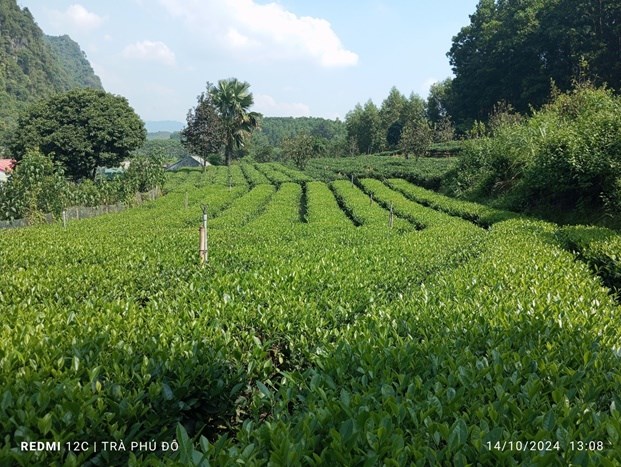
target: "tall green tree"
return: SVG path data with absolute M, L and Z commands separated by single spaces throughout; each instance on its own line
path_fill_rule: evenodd
M 443 120 L 451 117 L 452 97 L 452 78 L 446 78 L 445 80 L 432 84 L 430 88 L 427 100 L 427 117 L 431 123 L 436 124 L 440 123 Z
M 347 132 L 348 141 L 354 141 L 358 150 L 363 153 L 372 153 L 381 150 L 384 138 L 381 129 L 381 121 L 379 111 L 376 105 L 369 99 L 364 106 L 357 104 L 354 109 L 347 114 L 345 121 Z
M 214 86 L 208 82 L 206 86 L 206 91 L 202 92 L 197 98 L 197 105 L 188 111 L 186 121 L 186 125 L 181 132 L 181 142 L 186 149 L 192 153 L 202 158 L 204 162 L 203 169 L 206 170 L 207 158 L 211 155 L 219 152 L 226 142 L 225 126 L 214 100 Z
M 433 130 L 428 122 L 425 118 L 424 120 L 411 120 L 407 122 L 403 129 L 400 145 L 407 160 L 411 154 L 414 154 L 416 160 L 427 155 L 432 142 L 433 142 Z
M 407 99 L 397 88 L 393 86 L 390 91 L 388 97 L 383 101 L 379 111 L 381 126 L 381 130 L 385 137 L 383 143 L 387 149 L 395 149 L 399 143 L 401 136 L 401 132 L 406 120 L 406 110 L 408 103 Z
M 30 149 L 38 150 L 63 166 L 66 174 L 75 180 L 94 179 L 97 166 L 115 167 L 131 155 L 132 151 L 142 146 L 147 138 L 143 122 L 130 106 L 125 98 L 99 90 L 89 89 L 76 89 L 39 101 L 32 105 L 19 117 L 17 129 L 13 132 L 8 144 L 11 153 L 16 160 L 21 160 Z
M 291 160 L 299 169 L 303 170 L 311 158 L 325 156 L 325 147 L 322 143 L 323 139 L 309 135 L 308 133 L 300 133 L 293 137 L 283 140 L 283 153 L 285 158 Z
M 418 95 L 412 92 L 409 97 L 406 105 L 403 110 L 402 120 L 404 121 L 404 126 L 410 121 L 416 121 L 418 122 L 427 120 L 427 109 L 425 100 Z
M 379 110 L 375 104 L 369 99 L 365 104 L 363 108 L 363 112 L 361 116 L 361 132 L 359 136 L 358 143 L 359 148 L 363 151 L 370 154 L 381 150 L 383 145 L 384 137 L 381 130 L 381 122 Z
M 247 140 L 255 129 L 258 128 L 260 115 L 255 112 L 249 112 L 249 108 L 253 105 L 254 102 L 252 94 L 249 90 L 249 83 L 239 81 L 236 77 L 227 79 L 219 80 L 218 85 L 212 89 L 211 94 L 215 105 L 218 110 L 224 131 L 225 156 L 227 165 L 230 165 L 233 156 L 234 150 L 243 148 Z

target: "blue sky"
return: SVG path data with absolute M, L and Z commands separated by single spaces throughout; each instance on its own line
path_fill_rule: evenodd
M 28 7 L 43 32 L 53 35 L 68 34 L 81 45 L 107 91 L 125 96 L 143 120 L 184 120 L 189 108 L 193 107 L 206 82 L 232 77 L 249 82 L 255 99 L 254 110 L 269 116 L 313 116 L 342 119 L 355 105 L 371 99 L 379 106 L 393 85 L 408 96 L 412 91 L 426 98 L 431 83 L 452 75 L 446 52 L 450 49 L 452 37 L 469 22 L 469 15 L 474 12 L 478 0 L 394 0 L 282 0 L 276 1 L 242 0 L 18 0 L 19 6 Z

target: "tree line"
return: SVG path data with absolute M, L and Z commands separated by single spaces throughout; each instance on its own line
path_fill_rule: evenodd
M 407 97 L 394 87 L 380 106 L 369 100 L 363 104 L 357 104 L 346 116 L 344 121 L 302 123 L 300 119 L 264 120 L 265 131 L 257 132 L 244 144 L 236 145 L 234 155 L 241 157 L 249 155 L 259 161 L 291 159 L 295 147 L 304 147 L 311 157 L 330 155 L 336 156 L 398 151 L 406 154 L 425 155 L 431 143 L 485 134 L 494 115 L 527 114 L 539 108 L 551 99 L 552 90 L 569 91 L 573 83 L 588 80 L 595 85 L 605 85 L 617 91 L 621 85 L 621 2 L 601 0 L 558 0 L 547 2 L 532 0 L 513 2 L 498 0 L 480 0 L 468 24 L 457 33 L 447 54 L 455 76 L 433 84 L 426 99 L 414 94 Z
M 370 100 L 363 106 L 358 104 L 346 116 L 344 121 L 312 117 L 266 117 L 249 111 L 253 101 L 249 83 L 230 78 L 218 82 L 217 86 L 207 82 L 206 89 L 197 98 L 197 103 L 187 114 L 186 125 L 181 132 L 181 142 L 188 151 L 212 163 L 230 163 L 233 158 L 249 157 L 259 162 L 275 161 L 291 161 L 300 168 L 304 168 L 308 159 L 327 156 L 346 156 L 375 153 L 386 151 L 399 151 L 405 154 L 425 155 L 431 143 L 451 141 L 455 136 L 450 117 L 441 108 L 413 93 L 407 98 L 394 86 L 379 108 Z
M 498 0 L 480 0 L 475 11 L 470 17 L 470 24 L 462 28 L 453 39 L 448 55 L 455 77 L 440 84 L 431 92 L 438 108 L 450 115 L 460 133 L 465 133 L 478 121 L 485 121 L 498 103 L 502 102 L 521 113 L 528 113 L 549 101 L 553 86 L 563 92 L 571 89 L 573 81 L 589 79 L 594 85 L 606 85 L 618 91 L 621 86 L 621 2 L 617 0 L 524 0 L 517 2 Z

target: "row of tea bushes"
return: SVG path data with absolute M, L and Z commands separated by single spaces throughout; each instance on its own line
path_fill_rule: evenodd
M 222 228 L 228 228 L 236 226 L 242 226 L 258 215 L 267 204 L 276 190 L 274 186 L 269 184 L 262 184 L 256 186 L 248 192 L 236 199 L 229 208 L 213 220 L 210 224 L 211 227 Z
M 376 178 L 381 180 L 391 178 L 402 178 L 418 185 L 433 189 L 439 188 L 442 178 L 456 165 L 456 161 L 450 158 L 440 159 L 433 158 L 405 159 L 397 157 L 375 156 L 368 156 L 310 159 L 305 172 L 314 178 L 320 180 L 329 181 L 340 178 Z
M 343 229 L 354 225 L 339 206 L 332 192 L 325 183 L 316 181 L 306 183 L 306 197 L 307 201 L 306 220 L 309 224 L 320 226 L 327 229 Z
M 229 166 L 229 172 L 230 182 L 232 186 L 243 186 L 248 187 L 248 182 L 245 177 L 241 168 L 239 164 Z
M 489 231 L 407 200 L 393 190 L 375 188 L 378 199 L 425 221 L 425 229 L 387 229 L 387 212 L 349 182 L 332 191 L 324 183 L 308 182 L 304 204 L 300 185 L 261 185 L 246 193 L 220 185 L 193 186 L 203 178 L 188 178 L 161 200 L 123 213 L 74 223 L 0 233 L 0 270 L 4 271 L 0 300 L 0 431 L 6 435 L 0 450 L 1 465 L 118 465 L 199 464 L 202 456 L 212 465 L 248 464 L 403 465 L 613 465 L 619 457 L 619 308 L 587 267 L 557 245 L 555 225 L 519 220 L 499 222 Z M 20 441 L 139 441 L 170 442 L 176 437 L 182 449 L 175 458 L 170 451 L 21 452 Z M 201 269 L 196 258 L 198 199 L 205 199 L 218 214 L 210 234 L 210 262 Z M 353 211 L 370 222 L 357 227 L 344 215 L 333 193 L 339 190 Z M 508 442 L 549 441 L 550 451 L 509 449 Z M 200 193 L 187 209 L 182 209 L 185 192 L 193 189 Z M 302 204 L 307 205 L 305 223 L 297 215 Z
M 262 184 L 269 184 L 270 182 L 266 176 L 255 168 L 253 164 L 241 162 L 240 166 L 245 177 L 249 184 L 253 187 Z
M 358 188 L 348 181 L 344 180 L 336 180 L 330 185 L 338 201 L 343 208 L 358 225 L 389 228 L 389 223 L 390 215 L 389 211 L 380 206 Z M 393 215 L 393 226 L 396 230 L 401 231 L 413 230 L 416 226 L 401 218 Z
M 278 185 L 282 183 L 291 182 L 291 178 L 287 175 L 281 171 L 275 169 L 271 164 L 265 163 L 257 163 L 253 166 L 266 177 L 269 181 L 271 183 Z
M 568 226 L 560 229 L 557 236 L 566 248 L 577 253 L 578 257 L 586 262 L 612 291 L 617 293 L 620 299 L 621 295 L 621 235 L 614 231 L 604 228 L 589 226 Z
M 451 198 L 413 184 L 401 179 L 387 179 L 386 184 L 392 188 L 401 192 L 405 196 L 421 204 L 447 213 L 451 215 L 463 218 L 486 228 L 497 222 L 518 217 L 518 215 L 514 213 L 493 208 L 477 203 Z
M 265 228 L 264 224 L 268 224 L 271 228 L 273 223 L 281 223 L 283 227 L 288 226 L 293 226 L 301 222 L 300 207 L 302 192 L 302 188 L 298 183 L 282 183 L 276 192 L 272 197 L 264 212 L 258 217 L 249 223 L 247 227 L 253 229 L 260 229 Z
M 422 229 L 428 227 L 436 227 L 440 226 L 445 227 L 447 223 L 453 223 L 465 225 L 465 221 L 453 218 L 447 214 L 430 209 L 405 197 L 401 192 L 393 190 L 380 181 L 375 179 L 360 179 L 359 184 L 365 192 L 384 207 L 392 205 L 394 210 L 398 215 L 407 219 Z
M 428 278 L 420 288 L 412 288 L 404 298 L 360 315 L 352 325 L 341 329 L 334 341 L 326 343 L 310 368 L 285 372 L 279 385 L 263 395 L 271 414 L 264 422 L 259 412 L 245 422 L 234 439 L 221 438 L 213 444 L 204 439 L 199 447 L 188 445 L 179 458 L 205 457 L 216 466 L 236 462 L 282 465 L 308 464 L 315 465 L 478 465 L 614 466 L 621 459 L 620 364 L 618 308 L 584 265 L 550 241 L 556 227 L 540 222 L 513 220 L 497 224 L 487 236 L 480 253 L 454 268 Z
M 285 165 L 280 163 L 270 163 L 262 164 L 272 167 L 273 169 L 282 173 L 289 177 L 290 180 L 299 183 L 307 182 L 312 181 L 312 178 L 303 172 L 299 170 Z

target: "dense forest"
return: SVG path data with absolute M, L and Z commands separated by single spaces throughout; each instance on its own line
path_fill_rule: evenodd
M 598 85 L 605 84 L 617 91 L 621 86 L 621 2 L 601 0 L 558 0 L 554 1 L 526 0 L 518 2 L 481 0 L 470 18 L 470 24 L 462 28 L 454 38 L 448 55 L 455 76 L 449 83 L 448 89 L 442 89 L 441 102 L 461 130 L 467 130 L 475 120 L 486 120 L 498 102 L 504 102 L 519 112 L 529 112 L 531 106 L 537 108 L 550 100 L 551 83 L 563 92 L 569 90 L 575 80 L 588 78 Z
M 55 93 L 65 91 L 77 87 L 102 88 L 101 82 L 95 74 L 78 45 L 67 36 L 47 37 L 38 26 L 27 8 L 20 9 L 15 0 L 0 0 L 0 140 L 15 123 L 18 115 L 28 104 Z
M 285 138 L 294 136 L 302 132 L 306 132 L 314 136 L 321 137 L 330 140 L 336 138 L 344 138 L 345 134 L 345 128 L 342 122 L 338 119 L 332 120 L 314 117 L 301 117 L 297 118 L 291 117 L 263 117 L 261 125 L 261 132 L 267 138 L 267 142 L 272 145 L 280 145 Z

